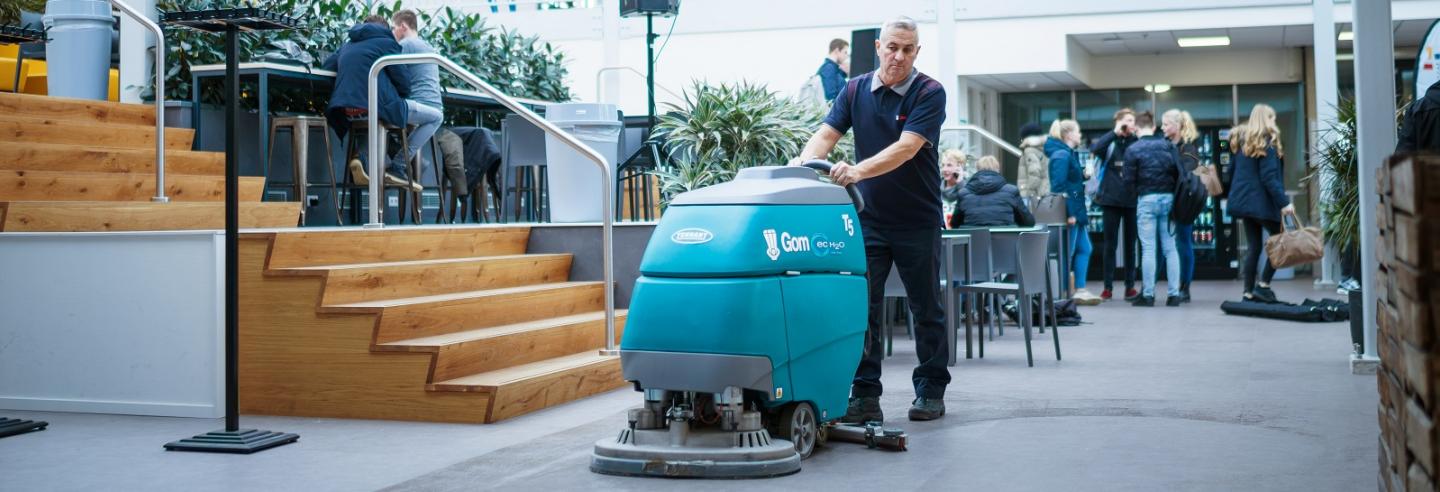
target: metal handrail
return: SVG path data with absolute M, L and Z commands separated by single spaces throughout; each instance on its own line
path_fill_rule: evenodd
M 596 96 L 595 101 L 599 102 L 602 101 L 603 87 L 603 76 L 606 72 L 624 70 L 634 73 L 642 77 L 646 76 L 644 73 L 632 67 L 626 66 L 607 66 L 598 70 L 596 74 Z M 656 88 L 665 92 L 675 98 L 683 100 L 683 96 L 657 83 Z
M 616 355 L 613 255 L 613 215 L 612 177 L 609 164 L 602 155 L 572 135 L 546 120 L 451 60 L 434 53 L 390 55 L 377 59 L 371 67 L 368 76 L 368 147 L 370 174 L 369 221 L 365 228 L 384 228 L 380 213 L 383 194 L 383 175 L 382 166 L 384 138 L 378 122 L 378 78 L 382 69 L 391 65 L 436 64 L 470 84 L 513 112 L 595 163 L 601 173 L 602 221 L 602 251 L 605 309 L 606 340 L 601 355 Z
M 970 124 L 958 124 L 954 126 L 948 126 L 940 130 L 942 134 L 946 132 L 972 131 L 976 133 L 1017 157 L 1023 156 L 1021 150 L 980 127 Z
M 162 203 L 169 202 L 165 189 L 165 143 L 164 120 L 165 86 L 164 79 L 166 49 L 163 31 L 158 25 L 121 0 L 109 0 L 113 6 L 132 19 L 139 23 L 156 36 L 155 58 L 155 83 L 156 138 L 156 177 L 155 196 L 151 198 L 153 202 Z

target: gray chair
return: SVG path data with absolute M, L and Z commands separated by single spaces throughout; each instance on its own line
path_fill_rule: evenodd
M 547 169 L 545 134 L 540 128 L 518 115 L 512 114 L 506 116 L 502 121 L 501 141 L 502 167 L 499 181 L 503 198 L 500 214 L 502 221 L 519 220 L 523 212 L 530 221 L 541 221 L 545 217 L 542 208 L 545 202 L 545 173 Z
M 1025 336 L 1027 364 L 1033 368 L 1033 355 L 1031 345 L 1031 326 L 1035 324 L 1035 314 L 1030 306 L 1032 298 L 1040 297 L 1042 310 L 1040 324 L 1045 322 L 1044 312 L 1053 312 L 1054 299 L 1048 279 L 1047 268 L 1048 231 L 1019 233 L 1006 249 L 1010 251 L 1008 256 L 1015 259 L 1015 282 L 986 282 L 964 286 L 968 291 L 999 296 L 1014 295 L 1018 300 L 1020 316 L 1020 325 Z M 1061 359 L 1060 343 L 1058 339 L 1058 326 L 1052 325 L 1051 330 L 1057 360 Z M 980 337 L 979 353 L 984 357 L 984 337 Z M 1005 241 L 997 241 L 996 254 L 1001 247 L 997 244 Z
M 913 315 L 908 306 L 908 294 L 898 275 L 898 268 L 892 263 L 891 268 L 884 287 L 884 297 L 882 317 L 886 342 L 886 357 L 893 355 L 893 331 L 890 326 L 891 315 L 890 308 L 892 299 L 898 299 L 900 307 L 903 311 L 906 321 L 907 334 L 912 340 L 914 335 L 914 320 Z
M 986 321 L 979 336 L 986 336 L 985 328 L 988 328 L 990 340 L 994 340 L 997 330 L 999 336 L 1003 336 L 1003 314 L 1000 308 L 1000 298 L 986 293 L 976 292 L 966 289 L 966 284 L 971 284 L 995 280 L 1002 272 L 997 270 L 994 239 L 997 235 L 992 233 L 989 228 L 979 227 L 959 228 L 970 235 L 972 271 L 971 280 L 957 284 L 956 295 L 972 294 L 971 306 L 978 312 L 983 312 L 986 316 L 982 321 Z

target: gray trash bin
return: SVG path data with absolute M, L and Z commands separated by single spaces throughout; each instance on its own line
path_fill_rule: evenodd
M 109 1 L 91 0 L 51 0 L 47 3 L 43 23 L 47 30 L 46 52 L 48 69 L 47 80 L 48 94 L 52 96 L 101 100 L 107 99 L 114 19 Z
M 603 219 L 601 199 L 601 173 L 593 162 L 554 137 L 546 136 L 546 147 L 549 208 L 551 221 L 556 223 L 599 222 Z M 616 168 L 623 129 L 616 106 L 608 104 L 565 103 L 548 105 L 546 109 L 546 119 L 562 129 L 572 134 L 603 156 L 612 172 Z M 615 186 L 613 178 L 603 185 L 611 189 Z

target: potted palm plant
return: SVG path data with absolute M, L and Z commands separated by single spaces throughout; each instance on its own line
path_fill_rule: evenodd
M 1307 179 L 1325 180 L 1322 190 L 1325 195 L 1319 205 L 1324 237 L 1350 266 L 1351 273 L 1356 279 L 1364 273 L 1358 264 L 1359 232 L 1359 170 L 1356 145 L 1355 101 L 1343 98 L 1337 103 L 1334 120 L 1330 121 L 1330 129 L 1318 135 L 1319 143 L 1312 173 Z M 1349 290 L 1349 301 L 1352 339 L 1356 353 L 1363 352 L 1363 298 L 1358 288 Z

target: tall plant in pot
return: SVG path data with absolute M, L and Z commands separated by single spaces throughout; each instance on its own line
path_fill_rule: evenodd
M 762 165 L 783 165 L 798 154 L 820 123 L 824 113 L 808 104 L 781 96 L 762 85 L 747 82 L 713 85 L 698 81 L 686 92 L 682 104 L 667 104 L 667 112 L 661 116 L 652 134 L 652 141 L 658 143 L 670 158 L 671 165 L 653 172 L 660 180 L 665 203 L 676 194 L 730 180 L 740 169 Z M 847 140 L 837 147 L 835 159 L 848 159 L 854 148 Z
M 1352 275 L 1363 275 L 1358 259 L 1360 231 L 1359 166 L 1357 152 L 1357 138 L 1354 100 L 1342 98 L 1337 104 L 1334 120 L 1330 121 L 1330 129 L 1316 136 L 1319 144 L 1307 181 L 1320 180 L 1324 194 L 1318 208 L 1322 219 L 1322 231 L 1327 242 L 1351 264 Z M 1349 297 L 1352 346 L 1356 353 L 1363 352 L 1363 298 L 1358 290 L 1352 290 Z

